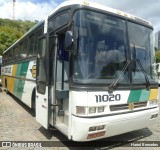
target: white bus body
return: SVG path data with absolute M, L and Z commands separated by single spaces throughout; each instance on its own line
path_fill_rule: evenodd
M 160 63 L 156 63 L 155 66 L 155 70 L 157 74 L 157 77 L 158 83 L 160 86 Z
M 158 85 L 154 80 L 152 74 L 153 70 L 152 65 L 154 62 L 153 37 L 152 39 L 153 29 L 151 23 L 127 13 L 94 3 L 86 1 L 65 1 L 48 16 L 42 21 L 28 32 L 14 44 L 4 52 L 4 64 L 2 70 L 2 83 L 4 87 L 31 108 L 35 108 L 36 114 L 36 120 L 44 127 L 48 129 L 50 125 L 54 126 L 71 140 L 78 141 L 86 141 L 95 140 L 112 136 L 147 127 L 155 122 L 159 111 L 157 98 L 158 92 Z M 18 50 L 14 51 L 15 47 Z M 15 55 L 12 55 L 13 51 Z

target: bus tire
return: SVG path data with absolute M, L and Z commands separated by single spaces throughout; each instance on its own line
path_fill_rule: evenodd
M 32 104 L 31 107 L 33 111 L 33 112 L 35 116 L 35 108 L 36 110 L 35 105 L 35 101 L 36 95 L 35 91 L 36 92 L 34 87 L 32 94 L 31 100 Z
M 6 94 L 9 94 L 7 86 L 7 79 L 5 79 L 5 88 Z

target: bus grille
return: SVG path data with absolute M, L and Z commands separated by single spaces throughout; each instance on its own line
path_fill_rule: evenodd
M 111 105 L 110 107 L 110 111 L 118 111 L 125 110 L 129 110 L 129 104 L 122 104 L 118 105 Z M 142 108 L 147 106 L 147 102 L 136 102 L 138 103 L 134 103 L 134 109 L 137 108 Z

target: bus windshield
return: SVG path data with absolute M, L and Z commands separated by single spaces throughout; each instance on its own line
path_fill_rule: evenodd
M 153 79 L 154 71 L 153 64 L 155 63 L 153 49 L 153 43 L 152 38 L 153 40 L 153 34 L 152 30 L 140 25 L 134 23 L 128 22 L 128 27 L 129 41 L 131 54 L 132 60 L 136 60 L 135 59 L 139 60 L 143 68 L 147 75 L 149 80 L 151 83 L 155 81 Z M 146 82 L 145 81 L 144 74 L 143 74 L 141 69 L 137 62 L 134 65 L 133 69 L 132 67 L 132 73 L 133 83 L 137 84 Z
M 132 69 L 133 73 L 127 72 L 131 69 L 127 69 L 131 66 L 130 64 L 126 70 L 122 71 L 128 59 L 139 59 L 142 65 L 148 76 L 149 81 L 153 83 L 152 74 L 152 65 L 153 61 L 152 44 L 151 38 L 152 30 L 142 26 L 129 22 L 128 21 L 128 25 L 129 35 L 127 29 L 127 22 L 126 20 L 111 16 L 85 10 L 81 10 L 76 12 L 74 16 L 74 20 L 75 24 L 74 30 L 76 34 L 76 50 L 74 60 L 74 65 L 73 80 L 75 83 L 98 84 L 110 84 L 119 78 L 120 74 L 123 73 L 118 83 L 125 84 L 129 84 L 131 75 L 134 83 L 146 83 L 145 79 L 144 74 L 141 69 L 137 63 Z M 129 48 L 132 52 L 133 53 L 129 53 Z M 130 58 L 129 55 L 133 55 Z M 130 49 L 129 47 L 129 42 L 130 43 Z

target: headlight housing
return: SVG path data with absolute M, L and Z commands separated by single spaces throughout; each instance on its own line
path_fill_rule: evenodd
M 76 114 L 81 115 L 85 115 L 86 113 L 86 107 L 80 106 L 76 106 Z
M 104 112 L 104 107 L 102 106 L 103 107 L 98 107 L 98 113 L 100 113 Z
M 154 106 L 158 104 L 158 100 L 150 100 L 149 102 L 149 106 Z
M 105 109 L 105 107 L 104 106 L 100 106 L 96 107 L 95 106 L 91 107 L 80 106 L 76 106 L 76 114 L 79 115 L 83 115 L 81 116 L 86 115 L 90 115 L 95 114 L 104 113 Z
M 96 112 L 96 107 L 90 107 L 89 110 L 89 114 L 97 113 Z

